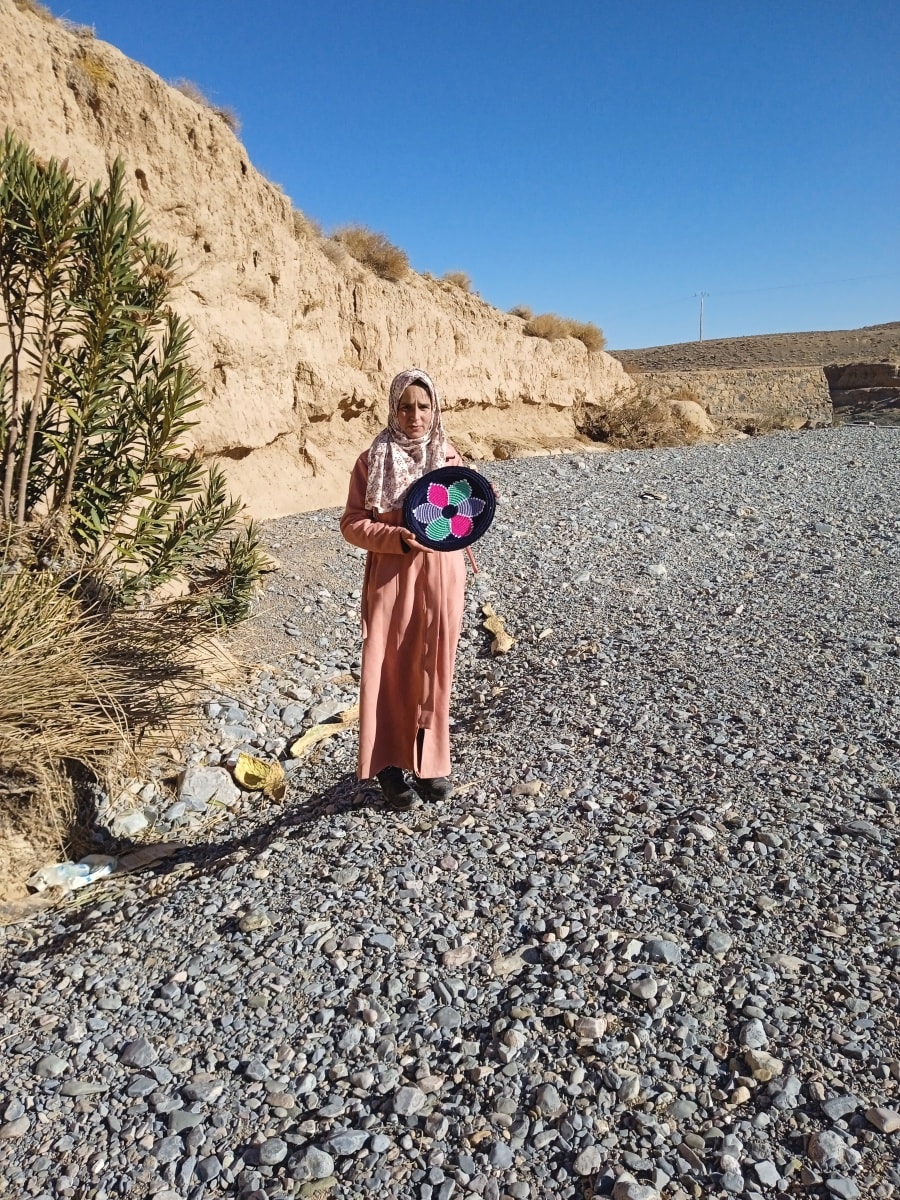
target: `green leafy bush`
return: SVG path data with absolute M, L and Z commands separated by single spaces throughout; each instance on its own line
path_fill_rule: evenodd
M 191 330 L 168 305 L 175 268 L 175 254 L 146 236 L 147 223 L 136 203 L 125 198 L 123 163 L 116 161 L 105 185 L 95 184 L 85 191 L 55 159 L 44 164 L 9 131 L 0 144 L 0 350 L 6 351 L 0 363 L 0 517 L 10 528 L 29 532 L 79 558 L 79 569 L 113 604 L 130 603 L 177 576 L 186 577 L 204 607 L 235 619 L 247 610 L 240 602 L 259 570 L 256 531 L 242 529 L 240 504 L 228 497 L 221 471 L 207 468 L 183 444 L 199 403 L 199 379 L 188 358 Z M 218 611 L 209 594 L 212 579 L 227 602 Z

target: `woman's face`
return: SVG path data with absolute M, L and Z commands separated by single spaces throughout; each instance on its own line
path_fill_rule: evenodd
M 408 437 L 420 437 L 429 431 L 432 418 L 432 404 L 429 392 L 419 385 L 414 384 L 407 387 L 401 395 L 397 416 L 397 422 L 404 435 Z

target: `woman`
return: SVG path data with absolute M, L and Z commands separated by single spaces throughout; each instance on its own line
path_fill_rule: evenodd
M 429 800 L 447 800 L 453 791 L 450 782 L 449 705 L 456 650 L 463 616 L 465 571 L 462 551 L 435 552 L 421 545 L 412 533 L 401 526 L 403 501 L 410 485 L 420 476 L 442 466 L 460 464 L 458 453 L 445 439 L 436 389 L 426 372 L 414 368 L 398 374 L 391 383 L 388 426 L 356 462 L 340 527 L 346 541 L 367 551 L 362 599 L 362 657 L 358 773 L 361 780 L 376 775 L 390 808 L 407 809 L 416 803 L 416 795 L 403 776 L 404 769 L 414 773 L 420 793 Z

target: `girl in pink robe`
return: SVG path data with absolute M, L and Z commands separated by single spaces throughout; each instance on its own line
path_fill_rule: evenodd
M 424 371 L 412 369 L 397 376 L 391 384 L 389 425 L 357 460 L 351 478 L 348 499 L 340 524 L 344 539 L 367 552 L 361 605 L 363 646 L 361 675 L 358 774 L 362 780 L 377 775 L 390 807 L 411 808 L 417 798 L 401 772 L 413 772 L 420 792 L 428 799 L 443 800 L 450 796 L 449 707 L 456 651 L 464 610 L 465 568 L 462 551 L 434 552 L 419 544 L 412 533 L 401 526 L 403 500 L 412 481 L 441 466 L 460 464 L 458 453 L 445 439 L 435 386 Z

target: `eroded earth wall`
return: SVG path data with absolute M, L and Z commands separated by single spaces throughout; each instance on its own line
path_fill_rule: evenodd
M 399 370 L 415 363 L 433 374 L 447 409 L 447 429 L 464 454 L 479 458 L 584 445 L 575 425 L 575 412 L 582 403 L 614 403 L 633 386 L 618 361 L 569 337 L 553 342 L 522 336 L 523 320 L 501 312 L 449 283 L 411 274 L 405 283 L 386 283 L 348 257 L 332 261 L 323 242 L 280 189 L 255 170 L 239 140 L 215 111 L 183 94 L 108 44 L 0 0 L 0 126 L 10 126 L 42 156 L 65 158 L 76 175 L 86 181 L 102 178 L 117 155 L 125 160 L 131 191 L 144 203 L 154 236 L 176 248 L 182 269 L 175 304 L 196 330 L 194 353 L 208 403 L 192 436 L 204 457 L 219 460 L 254 515 L 266 517 L 343 502 L 351 463 L 383 424 L 388 381 Z

